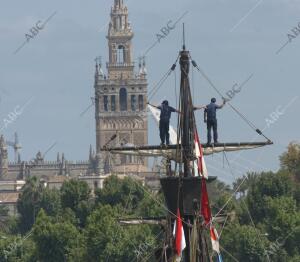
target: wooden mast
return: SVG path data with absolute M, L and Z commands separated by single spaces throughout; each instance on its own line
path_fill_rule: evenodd
M 193 111 L 193 107 L 190 89 L 189 78 L 190 61 L 189 56 L 189 52 L 185 50 L 185 40 L 184 23 L 183 25 L 183 48 L 180 54 L 180 69 L 181 73 L 180 96 L 180 108 L 181 114 L 179 126 L 179 130 L 178 131 L 181 136 L 182 145 L 183 153 L 182 158 L 183 156 L 184 170 L 184 177 L 187 177 L 191 175 L 190 167 L 190 163 L 193 157 L 193 138 L 194 128 L 192 118 Z

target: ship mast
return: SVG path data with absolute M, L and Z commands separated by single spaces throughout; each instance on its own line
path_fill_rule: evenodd
M 179 55 L 179 61 L 181 74 L 180 87 L 180 93 L 179 102 L 181 115 L 177 132 L 177 137 L 181 138 L 182 149 L 183 177 L 187 178 L 192 176 L 192 168 L 191 164 L 194 160 L 194 138 L 195 126 L 193 104 L 190 87 L 189 77 L 190 63 L 190 55 L 188 50 L 186 50 L 185 41 L 185 36 L 184 23 L 183 26 L 183 45 L 182 50 Z M 181 174 L 178 181 L 178 204 L 177 208 L 179 208 L 182 215 L 186 242 L 186 246 L 183 257 L 184 261 L 189 262 L 200 261 L 209 261 L 204 257 L 206 252 L 203 248 L 203 245 L 201 237 L 202 233 L 199 231 L 203 229 L 200 228 L 198 223 L 197 229 L 198 233 L 198 240 L 196 245 L 200 250 L 197 255 L 192 253 L 191 233 L 192 229 L 191 227 L 196 221 L 199 222 L 199 209 L 195 208 L 193 214 L 185 212 L 185 203 L 186 201 L 183 188 L 185 181 L 181 181 L 182 174 Z
M 183 25 L 183 48 L 180 54 L 180 67 L 181 73 L 180 96 L 180 108 L 181 114 L 178 131 L 178 138 L 181 134 L 182 147 L 183 151 L 182 152 L 182 157 L 184 165 L 184 177 L 187 177 L 191 175 L 190 163 L 193 157 L 193 145 L 194 123 L 192 98 L 191 96 L 189 78 L 189 72 L 190 66 L 189 51 L 185 51 L 185 42 L 184 23 Z

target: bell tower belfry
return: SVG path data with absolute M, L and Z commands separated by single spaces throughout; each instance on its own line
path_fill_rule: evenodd
M 109 24 L 108 35 L 107 35 L 109 51 L 109 61 L 107 64 L 108 73 L 111 78 L 117 78 L 123 75 L 123 77 L 128 77 L 133 76 L 134 66 L 132 56 L 132 39 L 134 35 L 131 28 L 130 24 L 128 21 L 128 12 L 127 7 L 123 4 L 123 0 L 115 0 L 114 5 L 111 10 L 111 19 Z
M 96 59 L 96 63 L 95 82 L 94 86 L 95 90 L 95 107 L 96 129 L 96 144 L 97 154 L 100 155 L 101 148 L 109 142 L 109 146 L 120 146 L 128 144 L 135 145 L 146 145 L 148 142 L 148 129 L 146 108 L 147 100 L 147 78 L 145 58 L 139 58 L 138 72 L 135 71 L 135 65 L 133 59 L 133 53 L 132 40 L 134 35 L 130 24 L 128 20 L 128 9 L 124 4 L 123 0 L 114 0 L 114 4 L 111 9 L 110 20 L 107 37 L 109 54 L 109 60 L 106 64 L 107 74 L 103 72 L 101 59 Z M 147 169 L 147 164 L 145 159 L 139 159 L 135 157 L 119 155 L 115 159 L 115 163 L 111 163 L 114 167 L 114 171 L 125 171 L 135 170 L 139 167 L 143 166 L 142 170 Z M 107 166 L 112 166 L 105 163 L 105 169 L 107 173 Z M 114 140 L 110 141 L 113 136 Z

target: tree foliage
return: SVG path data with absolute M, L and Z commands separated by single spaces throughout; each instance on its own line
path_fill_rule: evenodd
M 136 226 L 120 226 L 119 218 L 136 217 L 153 217 L 165 215 L 164 200 L 161 192 L 153 192 L 136 180 L 129 178 L 120 179 L 115 176 L 111 176 L 104 181 L 104 188 L 97 190 L 93 196 L 86 182 L 71 179 L 65 182 L 59 190 L 45 188 L 35 177 L 27 180 L 17 204 L 19 217 L 5 221 L 8 230 L 0 230 L 0 261 L 59 261 L 153 261 L 153 250 L 162 244 L 163 233 L 162 228 L 155 226 L 142 225 Z M 224 261 L 283 262 L 300 262 L 300 186 L 299 177 L 300 163 L 299 144 L 289 144 L 287 152 L 283 153 L 280 159 L 281 169 L 276 172 L 248 173 L 236 180 L 233 184 L 233 189 L 218 180 L 209 185 L 210 204 L 214 215 L 222 208 L 222 214 L 230 214 L 221 236 L 220 242 L 223 251 Z M 6 217 L 6 210 L 0 210 L 0 217 Z
M 300 181 L 300 144 L 294 143 L 290 143 L 286 152 L 282 154 L 280 158 L 280 162 L 282 169 L 288 170 L 290 172 L 295 175 L 295 177 L 299 183 Z
M 120 205 L 127 210 L 133 210 L 137 208 L 140 202 L 145 196 L 145 190 L 140 182 L 136 181 L 131 178 L 127 177 L 121 180 L 116 176 L 112 176 L 107 179 L 104 183 L 103 189 L 98 189 L 96 192 L 96 202 L 100 204 L 113 206 Z
M 42 196 L 42 193 L 43 187 L 36 177 L 32 177 L 32 178 L 27 179 L 26 184 L 25 184 L 17 202 L 17 208 L 18 212 L 20 215 L 20 223 L 19 225 L 21 233 L 23 233 L 27 232 L 31 228 L 34 223 L 36 216 L 38 213 Z
M 75 226 L 68 221 L 56 223 L 51 218 L 47 216 L 43 209 L 41 209 L 37 218 L 37 220 L 33 228 L 33 239 L 36 244 L 36 255 L 38 260 L 47 262 L 64 261 L 69 261 L 68 257 L 69 258 L 72 253 L 71 251 L 77 249 L 75 248 L 80 248 L 81 240 L 81 235 Z
M 62 186 L 60 192 L 61 190 L 61 201 L 62 207 L 63 209 L 70 208 L 75 214 L 78 219 L 78 224 L 82 227 L 83 227 L 86 221 L 86 219 L 91 210 L 92 209 L 90 200 L 91 196 L 91 191 L 88 186 L 86 182 L 73 179 L 69 180 L 71 181 L 65 181 Z
M 245 176 L 234 183 L 236 189 L 238 184 L 245 179 L 244 187 L 240 196 L 236 198 L 237 204 L 237 219 L 226 228 L 223 234 L 223 243 L 229 252 L 235 255 L 238 260 L 243 261 L 297 261 L 300 253 L 300 220 L 299 197 L 299 183 L 297 178 L 300 161 L 298 144 L 290 144 L 287 151 L 280 156 L 281 170 L 274 172 L 270 172 L 254 173 L 249 176 Z M 251 247 L 260 254 L 263 247 L 265 255 L 258 257 L 250 250 L 244 250 Z M 247 240 L 247 236 L 255 238 L 254 246 Z M 243 255 L 247 253 L 248 259 Z
M 268 241 L 265 236 L 261 235 L 259 231 L 253 227 L 249 225 L 230 224 L 226 229 L 223 236 L 222 242 L 225 248 L 233 257 L 239 261 L 257 261 L 255 262 L 263 261 L 267 261 L 265 255 L 265 249 L 268 245 Z M 229 261 L 234 261 L 230 255 L 225 255 Z

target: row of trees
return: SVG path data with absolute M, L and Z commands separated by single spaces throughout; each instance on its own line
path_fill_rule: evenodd
M 233 189 L 238 191 L 238 197 L 228 207 L 227 212 L 233 211 L 236 212 L 236 219 L 228 223 L 224 230 L 221 239 L 221 244 L 228 253 L 224 252 L 226 257 L 225 261 L 231 261 L 235 258 L 239 261 L 269 261 L 280 262 L 285 261 L 296 262 L 300 262 L 300 156 L 300 145 L 295 143 L 289 145 L 287 152 L 283 153 L 280 159 L 281 169 L 277 172 L 250 173 L 234 182 Z M 242 186 L 238 188 L 243 180 L 245 181 Z M 233 257 L 228 254 L 229 252 Z
M 138 182 L 129 178 L 121 180 L 113 175 L 105 181 L 104 189 L 100 189 L 92 195 L 88 186 L 84 181 L 70 180 L 64 183 L 60 190 L 46 188 L 34 177 L 29 179 L 25 185 L 19 199 L 17 206 L 20 216 L 16 219 L 10 219 L 6 220 L 7 228 L 0 235 L 0 261 L 104 261 L 135 261 L 138 257 L 153 256 L 152 251 L 158 244 L 163 236 L 159 227 L 139 226 L 121 227 L 117 220 L 121 218 L 148 216 L 160 216 L 164 214 L 162 206 L 163 200 L 161 195 L 152 193 L 149 188 L 144 187 Z
M 92 194 L 87 184 L 81 181 L 71 180 L 64 183 L 60 190 L 46 188 L 35 178 L 30 178 L 24 187 L 17 206 L 20 217 L 3 219 L 7 211 L 0 207 L 0 261 L 129 261 L 154 261 L 153 250 L 161 244 L 164 236 L 161 228 L 157 226 L 121 226 L 117 221 L 121 218 L 149 216 L 147 217 L 161 216 L 165 215 L 164 202 L 161 193 L 155 193 L 135 180 L 128 178 L 121 180 L 113 175 L 104 182 L 104 188 L 99 190 Z M 214 214 L 230 200 L 223 211 L 231 215 L 223 228 L 221 224 L 218 232 L 222 231 L 220 242 L 223 251 L 224 261 L 279 261 L 288 261 L 293 262 L 300 261 L 300 144 L 291 144 L 286 152 L 280 158 L 281 167 L 278 172 L 250 173 L 234 182 L 232 191 L 229 186 L 217 181 L 212 184 L 210 188 L 212 210 Z M 243 186 L 239 186 L 243 180 Z

